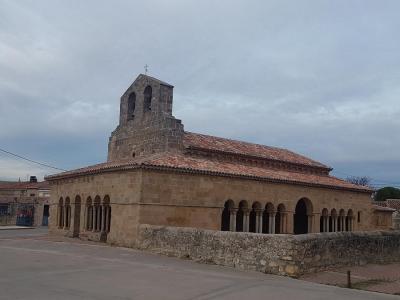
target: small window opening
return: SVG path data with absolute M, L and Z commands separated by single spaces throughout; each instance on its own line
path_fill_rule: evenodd
M 144 111 L 151 111 L 151 104 L 152 94 L 152 90 L 151 86 L 147 86 L 144 91 Z
M 132 120 L 134 117 L 135 107 L 136 99 L 136 95 L 134 92 L 130 94 L 128 101 L 128 115 L 127 119 L 130 120 Z
M 362 212 L 358 211 L 357 216 L 357 222 L 360 223 L 361 221 L 361 213 Z

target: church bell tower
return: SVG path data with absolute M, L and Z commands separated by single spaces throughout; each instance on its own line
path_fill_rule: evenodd
M 120 102 L 120 113 L 119 124 L 116 129 L 110 136 L 108 148 L 108 161 L 126 160 L 138 157 L 151 155 L 157 153 L 183 150 L 183 137 L 184 129 L 181 120 L 176 119 L 172 114 L 173 90 L 173 86 L 152 77 L 142 74 L 140 74 L 133 83 L 122 96 Z

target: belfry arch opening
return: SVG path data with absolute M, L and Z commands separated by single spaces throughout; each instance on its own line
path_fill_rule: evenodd
M 305 234 L 311 232 L 312 228 L 311 228 L 312 208 L 312 204 L 310 200 L 306 198 L 302 198 L 297 202 L 295 210 L 294 219 L 294 234 Z
M 132 120 L 134 119 L 134 115 L 136 103 L 136 95 L 133 91 L 129 96 L 128 101 L 128 107 L 127 118 L 128 120 Z
M 151 111 L 151 106 L 152 94 L 152 90 L 151 86 L 147 86 L 144 91 L 144 98 L 143 107 L 145 112 L 150 111 Z

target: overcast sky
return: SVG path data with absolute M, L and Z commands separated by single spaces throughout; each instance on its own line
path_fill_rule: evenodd
M 120 96 L 148 63 L 150 75 L 174 85 L 174 115 L 183 121 L 186 130 L 288 148 L 332 166 L 337 176 L 370 176 L 377 184 L 400 185 L 400 32 L 400 1 L 281 1 L 204 1 L 54 1 L 0 0 L 0 148 L 65 169 L 77 168 L 106 160 L 108 138 L 118 121 Z M 0 152 L 0 179 L 25 179 L 28 174 L 41 177 L 56 171 L 20 161 Z

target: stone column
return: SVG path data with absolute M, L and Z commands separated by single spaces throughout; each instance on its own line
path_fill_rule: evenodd
M 329 216 L 323 216 L 323 232 L 329 232 Z
M 102 211 L 102 217 L 101 228 L 101 232 L 106 232 L 106 220 L 107 212 L 107 208 L 104 204 L 102 207 L 101 205 Z
M 75 201 L 73 201 L 70 206 L 69 208 L 70 212 L 69 223 L 69 228 L 70 234 L 74 235 L 75 231 L 75 222 L 78 220 L 75 220 L 75 214 L 76 214 L 75 210 L 76 208 Z
M 337 231 L 337 216 L 333 216 L 332 219 L 332 231 L 335 232 Z
M 325 232 L 329 232 L 329 216 L 326 216 L 325 219 L 326 224 L 325 225 Z
M 243 232 L 249 232 L 249 217 L 250 211 L 248 209 L 244 209 L 243 214 Z
M 64 215 L 64 229 L 67 229 L 68 223 L 68 214 L 69 216 L 68 209 L 68 205 L 65 205 L 64 208 L 64 212 L 65 210 Z
M 93 228 L 93 207 L 92 204 L 89 208 L 89 217 L 88 221 L 89 225 L 88 230 L 92 230 Z
M 109 224 L 110 208 L 109 206 L 106 206 L 105 221 L 105 232 L 108 232 Z
M 285 215 L 286 216 L 285 212 L 281 212 L 280 215 L 280 226 L 279 230 L 280 234 L 283 234 L 287 231 L 285 230 L 286 224 L 286 219 Z
M 312 216 L 312 221 L 311 219 L 312 224 L 311 231 L 308 232 L 312 233 L 319 233 L 320 231 L 320 218 L 321 214 L 319 213 L 313 213 Z
M 286 215 L 287 223 L 286 221 L 287 226 L 286 231 L 287 234 L 294 234 L 294 215 L 293 211 L 286 211 Z
M 102 210 L 102 206 L 99 205 L 98 208 L 98 212 L 97 227 L 97 231 L 101 231 L 101 226 Z
M 94 232 L 96 230 L 97 224 L 97 206 L 94 205 L 92 209 L 93 210 L 92 223 L 92 231 Z
M 230 211 L 230 231 L 236 231 L 236 217 L 237 209 L 235 208 L 231 208 Z
M 57 224 L 57 228 L 61 227 L 60 226 L 60 205 L 57 205 L 57 216 L 56 220 Z
M 255 210 L 256 217 L 255 218 L 255 232 L 257 233 L 261 232 L 259 231 L 260 225 L 260 214 L 259 210 Z
M 269 233 L 274 234 L 275 232 L 275 212 L 269 214 L 269 225 L 270 223 L 269 229 Z
M 320 223 L 319 225 L 320 217 L 320 213 L 314 213 L 309 216 L 309 226 L 311 223 L 311 227 L 308 227 L 308 233 L 319 233 L 320 231 Z
M 108 221 L 107 231 L 110 232 L 111 224 L 112 217 L 112 213 L 111 204 L 110 205 L 108 208 L 109 213 L 108 216 L 107 223 Z
M 88 207 L 89 206 L 85 205 L 83 207 L 84 212 L 83 213 L 84 217 L 83 224 L 83 230 L 87 230 L 88 211 Z M 82 222 L 81 223 L 82 225 Z

